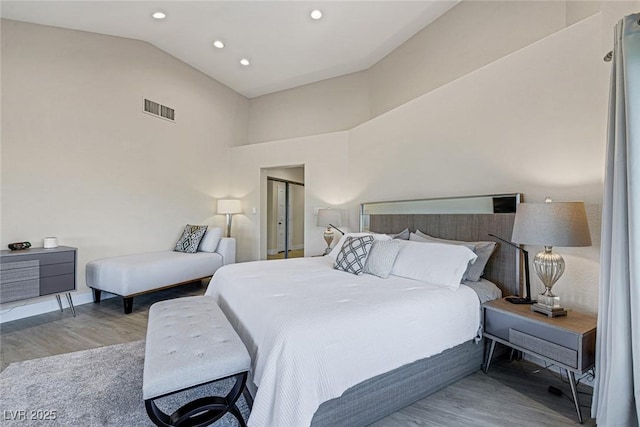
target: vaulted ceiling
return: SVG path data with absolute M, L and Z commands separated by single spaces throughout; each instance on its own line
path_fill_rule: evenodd
M 167 1 L 23 1 L 1 1 L 1 14 L 3 18 L 143 40 L 152 44 L 249 98 L 369 68 L 416 33 L 453 7 L 459 1 Z M 314 21 L 309 14 L 314 10 L 321 10 L 322 18 Z M 152 14 L 158 10 L 167 16 L 163 19 L 153 19 Z M 212 44 L 217 40 L 223 42 L 225 48 L 217 48 Z M 247 59 L 250 65 L 240 65 L 240 59 Z

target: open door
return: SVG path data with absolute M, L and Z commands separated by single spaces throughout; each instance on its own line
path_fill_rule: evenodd
M 304 256 L 304 182 L 304 167 L 299 167 L 267 169 L 267 259 L 278 259 Z

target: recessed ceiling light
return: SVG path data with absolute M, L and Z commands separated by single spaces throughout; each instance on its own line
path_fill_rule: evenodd
M 249 60 L 245 58 L 243 58 L 240 60 L 240 64 L 244 66 L 249 66 L 250 64 Z
M 223 42 L 219 40 L 217 40 L 213 42 L 213 45 L 217 48 L 221 49 L 225 46 Z
M 322 13 L 321 11 L 316 9 L 316 10 L 311 11 L 310 16 L 312 19 L 317 20 L 321 19 L 322 17 Z
M 152 17 L 157 20 L 161 20 L 166 18 L 166 14 L 165 13 L 160 11 L 157 11 L 152 14 Z

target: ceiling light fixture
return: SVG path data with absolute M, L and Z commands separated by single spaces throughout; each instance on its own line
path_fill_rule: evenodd
M 316 10 L 311 11 L 310 16 L 313 20 L 318 20 L 322 18 L 322 13 L 321 11 L 316 9 Z
M 221 49 L 225 46 L 223 42 L 219 40 L 217 40 L 213 42 L 214 47 Z
M 240 60 L 240 64 L 244 66 L 249 66 L 250 64 L 249 60 L 245 58 L 243 58 Z
M 166 18 L 166 14 L 165 13 L 160 11 L 157 11 L 152 14 L 152 17 L 157 20 L 161 20 Z

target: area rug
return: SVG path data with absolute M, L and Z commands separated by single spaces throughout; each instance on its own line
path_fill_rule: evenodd
M 0 424 L 8 426 L 82 426 L 86 427 L 117 426 L 153 426 L 146 413 L 142 396 L 142 382 L 144 358 L 144 340 L 121 344 L 15 363 L 8 366 L 0 375 Z M 224 396 L 233 385 L 234 380 L 226 380 L 196 388 L 158 401 L 159 408 L 170 413 L 186 402 L 202 396 L 211 395 Z M 226 414 L 215 426 L 233 427 L 239 424 L 230 414 Z M 238 400 L 238 406 L 246 421 L 249 411 L 243 396 Z

